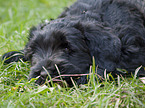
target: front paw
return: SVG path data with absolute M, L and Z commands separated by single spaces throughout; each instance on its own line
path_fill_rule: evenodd
M 5 61 L 3 62 L 7 64 L 13 62 L 18 62 L 21 58 L 23 61 L 27 61 L 28 60 L 24 57 L 23 50 L 19 50 L 21 51 L 13 51 L 6 53 L 2 56 L 2 60 L 3 60 Z

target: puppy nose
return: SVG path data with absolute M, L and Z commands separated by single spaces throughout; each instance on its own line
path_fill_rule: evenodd
M 48 75 L 46 71 L 42 71 L 40 74 L 41 76 L 45 78 L 45 77 L 49 76 Z

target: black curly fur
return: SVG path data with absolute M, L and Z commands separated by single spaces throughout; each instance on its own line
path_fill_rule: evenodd
M 137 67 L 141 66 L 145 66 L 145 16 L 144 18 L 145 13 L 135 5 L 125 0 L 121 1 L 122 0 L 79 0 L 64 11 L 57 19 L 50 21 L 50 23 L 40 25 L 31 29 L 30 32 L 29 40 L 24 50 L 24 54 L 23 59 L 31 61 L 32 65 L 30 75 L 30 79 L 36 77 L 40 75 L 40 78 L 35 82 L 39 84 L 44 83 L 47 76 L 47 72 L 43 69 L 46 68 L 52 78 L 59 75 L 56 69 L 55 64 L 57 65 L 60 70 L 60 74 L 84 74 L 89 72 L 89 68 L 92 63 L 92 57 L 94 56 L 96 64 L 98 67 L 98 74 L 103 77 L 105 69 L 113 74 L 122 74 L 116 68 L 126 69 L 129 73 L 133 73 Z M 87 78 L 85 77 L 78 78 L 80 79 L 74 78 L 74 79 L 78 84 L 82 84 L 87 83 Z M 22 57 L 16 56 L 5 61 L 7 63 L 14 61 L 19 61 L 17 60 Z M 145 75 L 144 69 L 141 69 L 137 75 Z M 4 54 L 3 58 L 7 58 L 8 55 L 11 55 L 11 52 Z M 70 78 L 68 77 L 63 78 L 70 84 Z

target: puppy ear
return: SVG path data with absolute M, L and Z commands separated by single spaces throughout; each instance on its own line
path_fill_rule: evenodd
M 77 23 L 74 27 L 80 31 L 81 31 L 82 34 L 86 44 L 87 45 L 90 52 L 90 56 L 94 56 L 96 64 L 99 68 L 103 70 L 107 69 L 107 71 L 114 71 L 116 67 L 119 60 L 120 55 L 121 51 L 121 43 L 120 39 L 113 34 L 112 33 L 109 28 L 104 27 L 100 24 L 97 24 L 97 25 L 91 22 L 86 22 L 88 23 L 82 22 L 78 23 Z M 103 76 L 100 74 L 104 72 L 102 71 L 98 71 L 101 76 Z

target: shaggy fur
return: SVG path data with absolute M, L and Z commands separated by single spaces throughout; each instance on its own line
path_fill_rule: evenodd
M 134 72 L 137 67 L 141 66 L 145 66 L 145 16 L 144 18 L 145 13 L 138 8 L 134 5 L 129 3 L 125 0 L 126 1 L 116 0 L 79 0 L 68 8 L 56 19 L 49 22 L 50 23 L 40 25 L 31 29 L 28 43 L 22 53 L 24 52 L 24 56 L 20 55 L 13 56 L 13 57 L 6 60 L 5 59 L 5 63 L 9 63 L 13 61 L 17 61 L 21 58 L 25 61 L 27 60 L 31 62 L 32 65 L 30 74 L 28 79 L 34 78 L 40 76 L 36 83 L 39 84 L 43 84 L 45 81 L 48 75 L 45 69 L 46 69 L 52 77 L 58 76 L 58 73 L 55 64 L 58 66 L 61 75 L 66 74 L 84 74 L 89 73 L 89 69 L 92 64 L 92 57 L 95 57 L 95 62 L 98 67 L 97 73 L 103 77 L 105 68 L 107 72 L 112 72 L 112 75 L 119 74 L 123 74 L 116 68 L 126 69 L 129 74 Z M 79 84 L 87 83 L 87 76 L 77 78 L 75 76 L 74 80 Z M 10 57 L 12 54 L 16 54 L 18 52 L 9 52 L 4 55 L 2 59 Z M 143 68 L 139 71 L 138 75 L 145 75 L 144 69 Z M 69 77 L 63 78 L 69 83 L 71 82 Z

